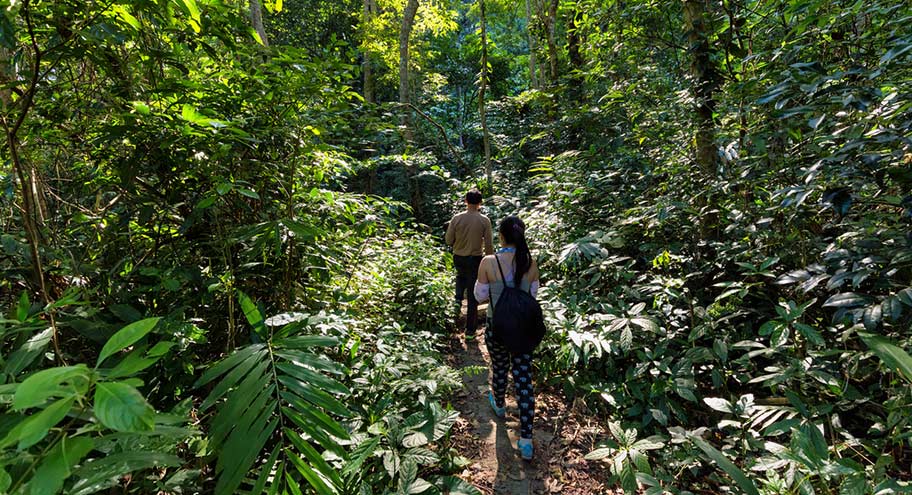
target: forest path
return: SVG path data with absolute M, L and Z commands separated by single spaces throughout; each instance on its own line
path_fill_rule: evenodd
M 597 438 L 604 438 L 602 430 L 592 419 L 568 407 L 565 400 L 546 390 L 536 389 L 536 415 L 534 427 L 534 459 L 530 462 L 521 460 L 516 445 L 520 428 L 516 405 L 511 382 L 506 399 L 507 414 L 505 419 L 496 418 L 484 395 L 489 391 L 490 362 L 484 340 L 484 328 L 480 326 L 474 340 L 465 342 L 462 334 L 454 335 L 452 341 L 454 367 L 481 367 L 481 372 L 463 373 L 463 389 L 453 404 L 460 413 L 460 419 L 454 429 L 454 443 L 459 452 L 472 461 L 460 476 L 486 494 L 518 495 L 559 493 L 564 495 L 616 493 L 606 489 L 607 467 L 584 460 L 583 456 L 591 450 Z M 484 315 L 485 306 L 480 306 L 479 314 Z M 464 312 L 459 323 L 464 327 Z

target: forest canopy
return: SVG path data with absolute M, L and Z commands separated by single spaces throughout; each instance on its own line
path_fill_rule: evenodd
M 550 455 L 525 468 L 533 490 L 566 493 L 890 494 L 912 492 L 912 4 L 902 0 L 337 0 L 0 0 L 0 463 L 0 494 L 187 493 L 450 494 L 509 493 L 468 448 L 465 377 L 485 372 L 460 361 L 453 304 L 453 258 L 442 241 L 447 219 L 462 209 L 465 191 L 479 188 L 492 221 L 514 214 L 523 218 L 541 276 L 547 336 L 536 352 L 535 383 L 568 421 L 596 425 L 582 433 L 555 428 Z

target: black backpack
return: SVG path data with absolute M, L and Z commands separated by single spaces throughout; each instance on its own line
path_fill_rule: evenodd
M 513 354 L 524 354 L 533 352 L 544 338 L 545 328 L 542 309 L 538 302 L 531 294 L 516 287 L 507 287 L 500 261 L 495 254 L 495 257 L 504 287 L 493 310 L 493 335 Z M 514 281 L 514 286 L 518 286 L 522 281 Z

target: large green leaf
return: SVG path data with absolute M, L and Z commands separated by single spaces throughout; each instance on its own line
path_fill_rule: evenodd
M 4 371 L 11 376 L 15 376 L 34 362 L 36 358 L 42 354 L 52 339 L 54 330 L 50 327 L 34 335 L 18 349 L 11 354 L 5 364 Z
M 247 320 L 253 328 L 255 332 L 263 338 L 266 338 L 267 334 L 264 317 L 251 298 L 241 291 L 238 291 L 238 298 L 243 312 Z
M 81 364 L 73 366 L 51 368 L 39 371 L 31 375 L 19 385 L 14 396 L 12 406 L 13 410 L 21 410 L 37 406 L 42 404 L 51 397 L 71 395 L 77 389 L 77 385 L 87 385 L 89 380 L 90 372 L 86 365 Z M 64 384 L 72 385 L 64 388 Z
M 36 471 L 29 485 L 29 492 L 33 495 L 43 495 L 56 494 L 62 489 L 64 481 L 70 476 L 74 466 L 94 448 L 94 441 L 87 437 L 73 437 L 64 436 L 45 457 Z
M 141 451 L 139 452 L 120 452 L 115 455 L 103 456 L 85 463 L 73 472 L 73 477 L 77 480 L 68 491 L 68 495 L 87 495 L 96 493 L 119 484 L 123 475 L 158 466 L 170 467 L 179 466 L 184 463 L 180 458 L 173 455 L 155 452 Z
M 138 390 L 128 384 L 120 382 L 104 382 L 96 384 L 94 403 L 94 412 L 99 421 L 109 428 L 119 431 L 148 431 L 154 429 L 155 411 Z
M 731 477 L 742 491 L 749 495 L 759 495 L 759 491 L 752 481 L 720 451 L 698 436 L 691 435 L 687 437 L 725 472 Z
M 96 366 L 100 365 L 103 361 L 115 353 L 135 343 L 150 332 L 161 319 L 157 318 L 149 318 L 132 323 L 126 326 L 112 336 L 104 346 L 98 358 Z
M 76 398 L 72 396 L 56 401 L 43 410 L 27 417 L 10 430 L 6 437 L 0 443 L 0 449 L 18 442 L 18 450 L 23 450 L 36 444 L 46 436 L 49 430 L 63 420 L 70 411 Z
M 436 484 L 442 495 L 482 495 L 482 492 L 467 482 L 455 476 L 445 476 L 438 479 Z
M 891 369 L 912 383 L 912 357 L 901 348 L 883 336 L 860 332 L 859 335 L 864 343 Z
M 275 487 L 285 479 L 290 484 L 298 476 L 319 493 L 335 493 L 341 484 L 337 473 L 328 467 L 320 454 L 310 446 L 312 442 L 344 459 L 348 455 L 337 439 L 348 439 L 348 431 L 329 415 L 350 416 L 350 412 L 334 395 L 346 395 L 350 393 L 340 382 L 320 372 L 340 373 L 341 367 L 323 357 L 295 349 L 336 343 L 336 339 L 314 338 L 303 336 L 280 341 L 292 340 L 297 345 L 285 346 L 287 350 L 279 352 L 272 344 L 257 344 L 240 349 L 209 369 L 196 384 L 201 385 L 222 377 L 201 406 L 203 410 L 218 404 L 217 412 L 210 420 L 211 447 L 218 452 L 216 494 L 235 493 L 258 458 L 269 439 L 275 435 L 283 435 L 286 447 L 274 454 L 284 459 L 273 458 L 270 465 L 285 466 L 284 477 L 278 471 L 271 485 Z M 262 326 L 262 315 L 248 298 L 245 311 L 252 325 Z M 284 424 L 298 427 L 297 433 L 287 428 L 277 430 L 280 415 L 285 418 Z M 265 487 L 267 481 L 257 475 L 256 486 Z M 304 434 L 308 441 L 290 436 Z

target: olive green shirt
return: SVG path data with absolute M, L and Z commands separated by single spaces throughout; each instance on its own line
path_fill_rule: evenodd
M 476 256 L 489 255 L 494 253 L 492 234 L 492 225 L 489 218 L 477 211 L 465 211 L 454 216 L 450 222 L 445 237 L 446 244 L 453 247 L 453 254 L 459 256 Z

